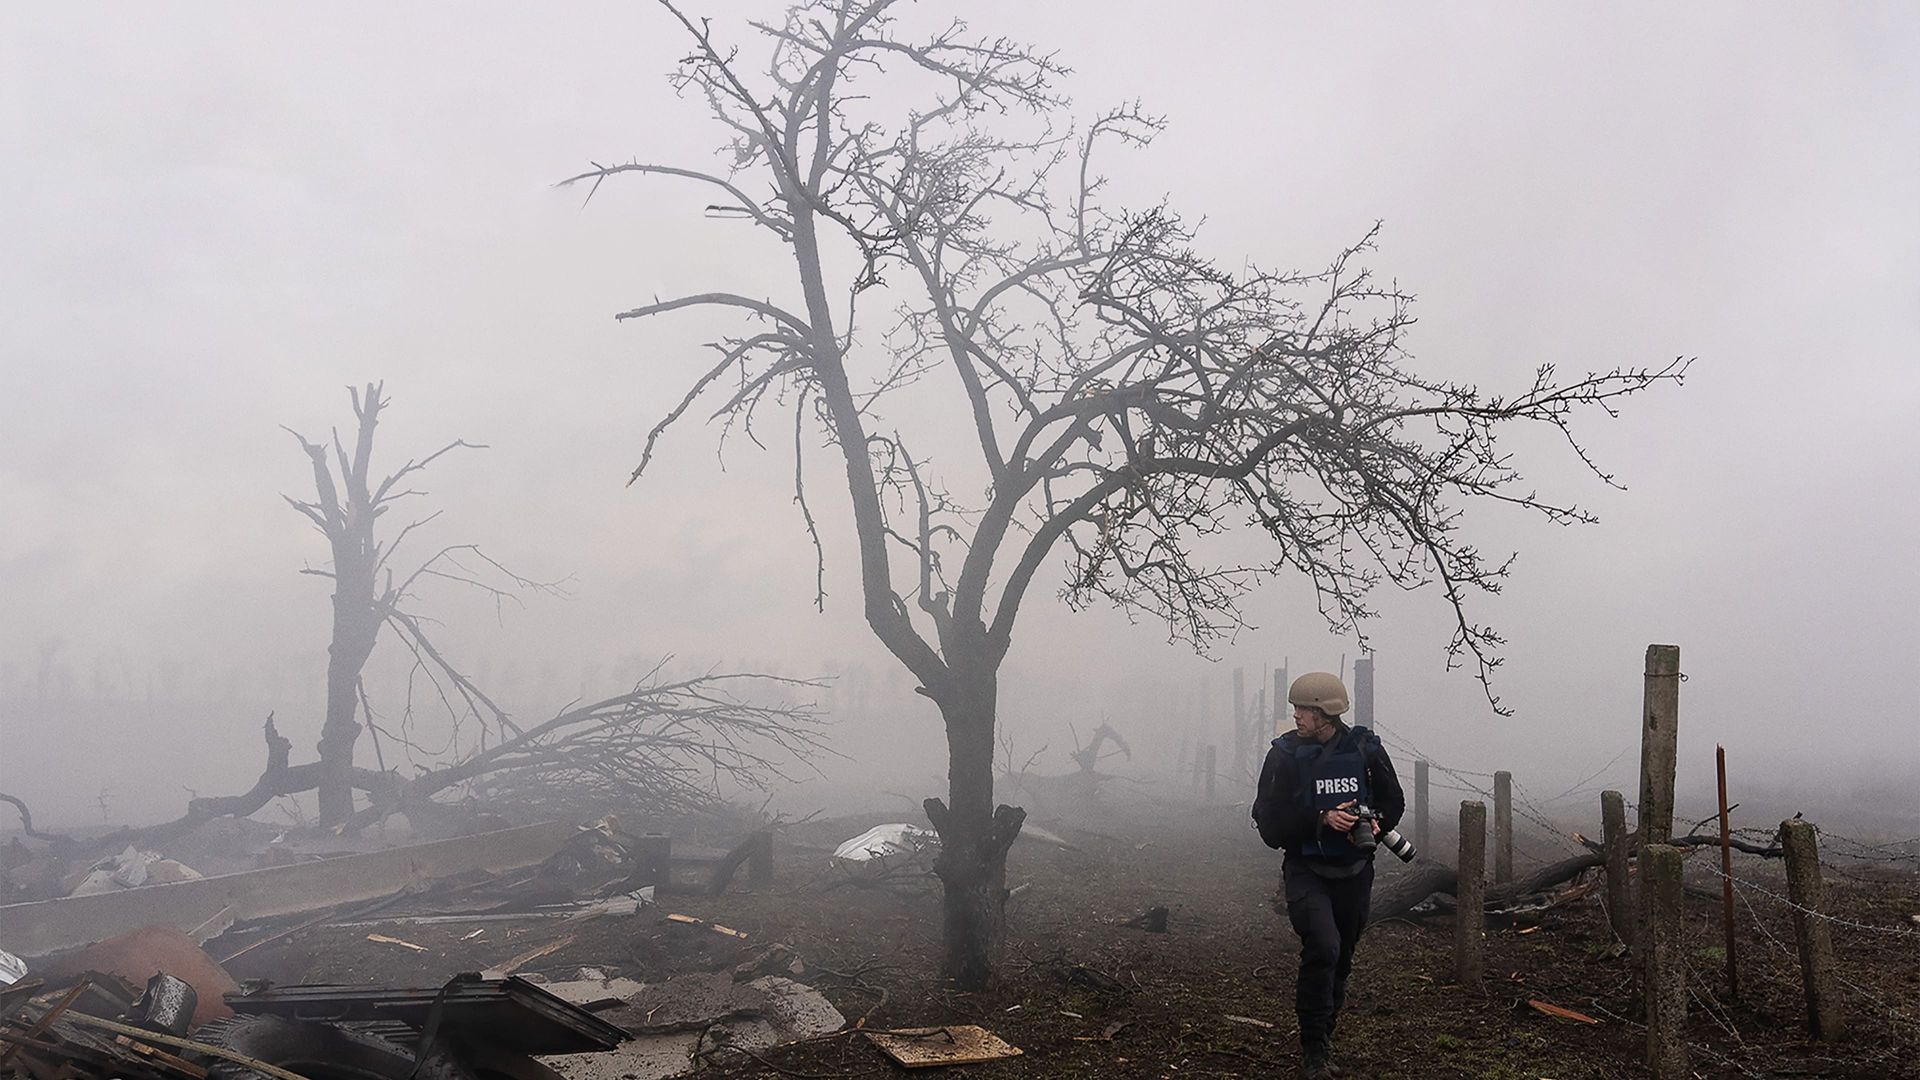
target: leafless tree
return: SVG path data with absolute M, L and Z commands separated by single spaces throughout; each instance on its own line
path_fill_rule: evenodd
M 471 715 L 510 734 L 519 731 L 505 712 L 441 654 L 426 635 L 422 619 L 406 607 L 421 582 L 437 578 L 480 589 L 500 600 L 517 590 L 556 591 L 557 585 L 532 581 L 506 570 L 472 545 L 446 546 L 402 574 L 395 574 L 393 558 L 409 535 L 438 516 L 438 511 L 413 520 L 383 541 L 380 519 L 402 501 L 425 494 L 413 485 L 420 472 L 455 448 L 483 448 L 459 439 L 424 457 L 410 460 L 384 478 L 374 479 L 372 460 L 377 426 L 388 401 L 379 382 L 349 389 L 356 422 L 351 452 L 335 429 L 330 447 L 292 432 L 311 461 L 316 491 L 312 500 L 285 498 L 327 538 L 332 556 L 329 568 L 302 571 L 331 579 L 334 585 L 325 718 L 318 745 L 318 801 L 321 822 L 336 825 L 354 816 L 353 791 L 382 774 L 354 770 L 355 747 L 363 727 L 356 718 L 364 710 L 370 725 L 374 720 L 361 677 L 382 629 L 390 626 L 410 650 L 456 719 Z
M 679 178 L 713 193 L 709 214 L 761 230 L 792 258 L 791 304 L 719 289 L 654 300 L 616 315 L 623 320 L 709 307 L 744 318 L 647 438 L 634 477 L 646 470 L 659 436 L 708 395 L 728 431 L 747 430 L 774 407 L 793 423 L 795 494 L 819 561 L 815 602 L 824 602 L 824 556 L 801 459 L 817 431 L 844 468 L 867 622 L 942 712 L 950 750 L 950 799 L 924 803 L 942 841 L 946 971 L 965 988 L 988 981 L 1005 927 L 1005 856 L 1025 813 L 993 802 L 997 677 L 1034 578 L 1064 557 L 1063 599 L 1076 609 L 1103 599 L 1164 621 L 1172 636 L 1203 647 L 1241 626 L 1237 601 L 1267 574 L 1306 574 L 1335 628 L 1358 632 L 1381 580 L 1409 589 L 1435 584 L 1457 619 L 1450 655 L 1471 659 L 1484 683 L 1497 663 L 1498 634 L 1469 615 L 1469 598 L 1498 588 L 1509 562 L 1476 549 L 1458 531 L 1463 503 L 1497 501 L 1573 524 L 1588 515 L 1528 490 L 1495 435 L 1512 424 L 1554 428 L 1601 479 L 1568 425 L 1583 406 L 1611 413 L 1619 399 L 1683 374 L 1684 364 L 1561 378 L 1548 366 L 1511 395 L 1415 373 L 1402 350 L 1412 297 L 1368 271 L 1372 232 L 1314 273 L 1215 263 L 1198 247 L 1194 227 L 1167 204 L 1131 210 L 1112 204 L 1095 163 L 1110 148 L 1147 144 L 1161 124 L 1134 105 L 1073 125 L 1054 56 L 953 23 L 914 29 L 888 0 L 813 0 L 776 23 L 751 23 L 749 52 L 724 44 L 671 0 L 660 1 L 692 43 L 673 84 L 705 102 L 728 141 L 715 168 L 635 160 L 595 167 L 565 182 L 593 184 L 625 172 Z M 951 397 L 973 449 L 961 457 L 919 457 L 881 408 L 920 381 Z M 1209 538 L 1241 526 L 1265 531 L 1272 554 L 1251 566 L 1224 561 Z

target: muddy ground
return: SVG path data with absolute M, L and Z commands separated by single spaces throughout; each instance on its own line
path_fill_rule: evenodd
M 970 1080 L 1022 1077 L 1290 1076 L 1298 1055 L 1291 1006 L 1295 946 L 1291 931 L 1270 905 L 1279 862 L 1246 825 L 1244 807 L 1140 804 L 1106 809 L 1096 830 L 1038 817 L 1072 847 L 1022 840 L 1010 859 L 1012 930 L 1001 983 L 986 993 L 960 993 L 937 979 L 939 894 L 923 878 L 856 887 L 827 867 L 831 847 L 886 816 L 810 821 L 779 833 L 774 885 L 706 898 L 683 873 L 683 890 L 634 916 L 431 926 L 402 922 L 312 929 L 254 949 L 229 965 L 240 979 L 431 986 L 460 971 L 494 967 L 559 941 L 519 971 L 564 980 L 586 966 L 648 982 L 680 972 L 788 964 L 783 944 L 802 960 L 802 979 L 822 989 L 849 1019 L 875 1028 L 978 1022 L 1025 1051 L 1018 1059 L 959 1067 Z M 1630 961 L 1615 949 L 1600 902 L 1589 898 L 1489 932 L 1489 979 L 1479 993 L 1450 982 L 1451 921 L 1376 923 L 1363 940 L 1335 1056 L 1359 1077 L 1575 1079 L 1645 1076 Z M 1907 860 L 1855 864 L 1828 879 L 1852 1039 L 1836 1047 L 1806 1041 L 1789 907 L 1764 893 L 1747 889 L 1737 914 L 1742 998 L 1727 1000 L 1717 881 L 1704 865 L 1718 853 L 1697 852 L 1691 861 L 1687 956 L 1692 969 L 1689 1035 L 1693 1068 L 1699 1077 L 1920 1077 L 1920 940 L 1909 917 L 1920 912 L 1920 878 Z M 842 1034 L 744 1059 L 708 1062 L 698 1077 L 875 1075 L 893 1070 L 861 1036 Z M 1735 873 L 1784 895 L 1776 867 L 1743 856 Z M 1170 908 L 1169 933 L 1155 934 L 1125 925 L 1155 904 Z M 745 932 L 744 940 L 664 917 L 684 913 Z M 1530 999 L 1582 1012 L 1596 1025 L 1544 1015 Z M 1554 837 L 1533 835 L 1521 850 L 1559 855 Z M 369 932 L 400 938 L 426 950 L 367 940 Z M 1383 854 L 1382 875 L 1398 867 Z

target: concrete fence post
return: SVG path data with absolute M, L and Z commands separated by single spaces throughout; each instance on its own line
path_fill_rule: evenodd
M 1414 835 L 1413 840 L 1417 850 L 1425 851 L 1430 849 L 1429 808 L 1429 763 L 1423 759 L 1415 761 L 1414 778 Z
M 1645 661 L 1641 768 L 1638 813 L 1638 832 L 1641 846 L 1667 843 L 1672 837 L 1679 700 L 1680 662 L 1678 645 L 1648 645 Z
M 1603 852 L 1606 876 L 1605 898 L 1610 926 L 1617 939 L 1629 946 L 1634 943 L 1634 911 L 1630 886 L 1628 852 L 1628 833 L 1626 829 L 1624 798 L 1619 791 L 1605 790 L 1601 796 L 1603 831 Z
M 664 894 L 671 881 L 671 837 L 665 834 L 649 833 L 638 838 L 632 848 L 637 867 L 636 879 L 646 881 L 659 887 L 659 892 Z
M 1237 667 L 1232 671 L 1233 734 L 1228 755 L 1229 770 L 1236 776 L 1243 771 L 1248 748 L 1251 742 L 1249 735 L 1250 719 L 1246 695 L 1244 669 Z
M 1493 880 L 1497 885 L 1511 882 L 1513 878 L 1513 839 L 1511 773 L 1506 771 L 1497 771 L 1494 775 L 1494 828 Z
M 1354 679 L 1353 692 L 1354 723 L 1372 729 L 1375 725 L 1374 671 L 1375 662 L 1372 656 L 1363 656 L 1355 660 L 1353 672 Z
M 1485 972 L 1484 908 L 1485 886 L 1486 807 L 1478 801 L 1461 801 L 1459 815 L 1459 844 L 1457 870 L 1454 945 L 1454 974 L 1456 982 L 1464 988 L 1477 992 L 1481 987 Z
M 1656 1080 L 1686 1080 L 1689 1076 L 1685 1030 L 1687 1011 L 1686 958 L 1682 937 L 1684 924 L 1683 851 L 1666 844 L 1656 844 L 1641 848 L 1642 889 L 1649 914 L 1641 939 L 1640 954 L 1646 1011 L 1646 1051 L 1648 1067 Z
M 1825 896 L 1813 824 L 1797 819 L 1781 823 L 1780 838 L 1786 861 L 1789 899 L 1795 907 L 1793 918 L 1801 966 L 1809 1034 L 1818 1041 L 1837 1042 L 1845 1037 L 1846 1027 L 1837 985 L 1830 929 L 1822 913 Z
M 773 837 L 771 831 L 759 831 L 748 837 L 749 849 L 747 857 L 748 881 L 751 886 L 762 887 L 772 884 L 773 878 Z

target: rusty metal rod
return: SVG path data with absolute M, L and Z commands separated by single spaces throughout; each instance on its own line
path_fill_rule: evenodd
M 1732 876 L 1726 758 L 1724 746 L 1716 744 L 1716 753 L 1723 903 L 1723 921 L 1725 937 L 1725 960 L 1729 999 L 1738 1000 L 1738 988 L 1734 904 L 1734 888 Z

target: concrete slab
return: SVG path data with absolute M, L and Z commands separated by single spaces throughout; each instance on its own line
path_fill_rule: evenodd
M 27 958 L 88 944 L 152 925 L 191 931 L 228 911 L 237 921 L 302 913 L 379 898 L 409 887 L 470 871 L 499 872 L 539 864 L 562 847 L 577 830 L 567 822 L 553 822 L 328 860 L 84 896 L 0 906 L 0 945 Z
M 845 1025 L 844 1017 L 815 989 L 789 979 L 771 976 L 733 985 L 724 974 L 683 976 L 644 988 L 620 1008 L 600 1013 L 604 1018 L 638 1032 L 635 1039 L 614 1051 L 541 1058 L 567 1080 L 660 1080 L 689 1073 L 705 1062 L 693 1059 L 696 1052 L 707 1058 L 729 1046 L 759 1052 L 786 1042 L 834 1031 Z

